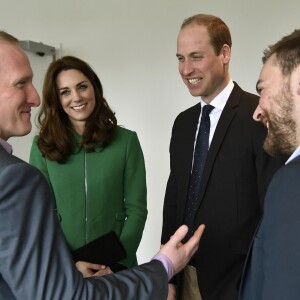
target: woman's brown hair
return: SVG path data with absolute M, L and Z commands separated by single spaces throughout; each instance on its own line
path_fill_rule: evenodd
M 37 118 L 40 131 L 37 144 L 43 156 L 51 160 L 61 163 L 65 162 L 68 156 L 73 153 L 75 147 L 83 145 L 89 152 L 95 151 L 95 146 L 105 147 L 111 142 L 114 137 L 117 124 L 117 120 L 113 112 L 109 106 L 103 95 L 103 89 L 100 80 L 89 64 L 78 58 L 71 56 L 65 56 L 51 63 L 46 73 L 43 86 L 43 98 L 42 105 Z M 95 107 L 93 111 L 86 121 L 85 128 L 83 135 L 83 139 L 80 145 L 77 146 L 74 135 L 74 131 L 67 115 L 61 107 L 60 100 L 56 84 L 56 80 L 59 73 L 70 69 L 75 69 L 82 73 L 89 79 L 93 86 L 95 95 Z

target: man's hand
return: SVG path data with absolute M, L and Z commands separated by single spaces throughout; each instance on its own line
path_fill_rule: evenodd
M 193 236 L 184 244 L 181 243 L 182 239 L 184 238 L 188 231 L 188 227 L 185 225 L 180 226 L 175 233 L 166 244 L 162 246 L 160 252 L 168 257 L 171 261 L 173 265 L 174 270 L 174 274 L 175 274 L 182 270 L 187 264 L 193 255 L 197 250 L 199 246 L 200 239 L 203 233 L 205 227 L 202 223 L 195 232 Z

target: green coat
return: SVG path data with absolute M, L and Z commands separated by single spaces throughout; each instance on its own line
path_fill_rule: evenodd
M 57 208 L 61 221 L 61 226 L 71 251 L 76 249 L 90 241 L 112 230 L 117 233 L 127 253 L 127 257 L 119 262 L 129 267 L 137 265 L 136 252 L 141 240 L 147 214 L 146 191 L 146 180 L 144 158 L 136 133 L 118 126 L 115 138 L 107 148 L 97 148 L 95 152 L 87 153 L 83 147 L 78 147 L 68 159 L 66 163 L 62 164 L 43 158 L 38 148 L 36 136 L 32 145 L 30 157 L 30 163 L 38 168 L 44 174 L 54 193 Z M 77 139 L 82 139 L 78 134 Z

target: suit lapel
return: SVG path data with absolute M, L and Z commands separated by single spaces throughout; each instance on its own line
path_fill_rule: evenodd
M 180 145 L 185 148 L 183 148 L 181 160 L 180 164 L 181 166 L 181 183 L 180 189 L 182 193 L 179 199 L 184 199 L 184 201 L 179 201 L 179 219 L 181 223 L 184 217 L 185 207 L 187 199 L 189 186 L 193 156 L 195 137 L 198 122 L 201 109 L 200 103 L 199 103 L 192 108 L 185 123 L 185 127 L 181 129 L 184 131 L 179 135 L 185 136 L 184 141 L 184 145 Z
M 203 175 L 201 182 L 200 191 L 198 199 L 198 210 L 200 206 L 210 177 L 216 157 L 222 144 L 231 123 L 235 115 L 236 115 L 241 95 L 243 92 L 237 84 L 235 83 L 233 90 L 229 97 L 222 113 L 219 120 L 208 152 L 206 163 L 204 168 Z

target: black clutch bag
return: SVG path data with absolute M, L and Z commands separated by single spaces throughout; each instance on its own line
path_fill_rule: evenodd
M 108 266 L 112 266 L 122 259 L 126 257 L 126 253 L 123 246 L 114 231 L 111 231 L 79 248 L 72 252 L 73 257 L 74 261 L 84 261 L 92 263 L 105 265 Z

